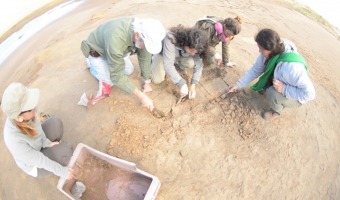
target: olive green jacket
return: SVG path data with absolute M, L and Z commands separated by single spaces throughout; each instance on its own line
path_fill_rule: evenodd
M 136 87 L 124 72 L 125 67 L 124 56 L 129 52 L 132 54 L 137 53 L 140 69 L 141 67 L 141 75 L 145 80 L 150 79 L 151 73 L 151 55 L 145 48 L 139 49 L 135 47 L 133 39 L 133 35 L 132 24 L 135 18 L 133 17 L 127 17 L 123 18 L 114 19 L 103 24 L 97 28 L 97 29 L 90 33 L 86 41 L 82 43 L 81 49 L 86 58 L 88 56 L 89 50 L 94 50 L 98 52 L 101 56 L 105 57 L 108 63 L 109 67 L 111 82 L 118 87 L 123 90 L 131 94 L 136 88 Z M 87 45 L 89 46 L 87 48 L 83 47 Z
M 195 26 L 205 31 L 208 35 L 210 39 L 210 45 L 208 53 L 207 61 L 208 63 L 206 64 L 212 64 L 214 61 L 214 56 L 216 52 L 216 47 L 221 41 L 218 37 L 216 33 L 214 25 L 215 23 L 216 22 L 222 19 L 222 18 L 207 16 L 207 18 L 205 19 L 201 19 L 196 22 Z M 229 61 L 229 44 L 226 42 L 222 42 L 222 62 L 223 64 L 227 64 Z

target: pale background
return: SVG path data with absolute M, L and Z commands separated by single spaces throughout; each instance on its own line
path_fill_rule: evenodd
M 338 12 L 339 12 L 340 6 L 340 1 L 338 0 L 323 0 L 325 1 L 317 0 L 295 0 L 297 1 L 309 6 L 309 7 L 320 15 L 333 25 L 337 27 L 338 28 L 340 28 L 340 16 Z
M 0 25 L 1 23 L 0 30 L 0 35 L 4 34 L 5 32 L 18 22 L 31 13 L 35 10 L 53 1 L 54 0 L 10 0 L 12 1 L 4 0 L 0 0 Z M 307 5 L 322 16 L 333 25 L 340 29 L 340 15 L 337 15 L 337 12 L 340 8 L 340 1 L 336 0 L 322 0 L 324 1 L 316 0 L 293 0 L 295 1 Z
M 10 28 L 35 10 L 36 10 L 45 5 L 53 1 L 54 0 L 10 0 L 12 1 L 4 0 L 0 0 L 0 25 L 1 23 L 0 30 L 0 35 L 4 34 Z

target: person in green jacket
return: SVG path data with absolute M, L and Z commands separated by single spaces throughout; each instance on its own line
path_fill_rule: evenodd
M 196 22 L 195 26 L 205 31 L 209 36 L 210 41 L 210 45 L 207 57 L 204 61 L 206 65 L 211 65 L 215 63 L 217 66 L 224 65 L 222 66 L 232 67 L 236 65 L 236 64 L 230 61 L 229 46 L 232 39 L 233 41 L 234 36 L 240 33 L 241 29 L 241 25 L 242 21 L 240 17 L 221 19 L 223 18 L 212 16 L 205 16 Z M 216 50 L 216 46 L 222 41 L 222 57 Z
M 125 17 L 113 19 L 101 25 L 95 30 L 89 34 L 88 38 L 82 42 L 81 49 L 89 64 L 91 74 L 95 76 L 99 81 L 100 88 L 98 96 L 108 96 L 111 92 L 111 87 L 116 86 L 130 94 L 134 94 L 140 101 L 142 106 L 152 111 L 153 109 L 153 101 L 144 93 L 151 91 L 152 89 L 150 85 L 151 67 L 151 54 L 157 54 L 161 51 L 162 45 L 162 41 L 166 33 L 165 29 L 160 21 L 151 18 L 141 19 L 134 17 Z M 144 79 L 143 92 L 140 90 L 129 80 L 127 71 L 131 71 L 131 61 L 129 61 L 128 56 L 133 54 L 137 54 L 140 68 L 141 68 L 141 77 Z M 130 70 L 125 70 L 130 67 Z

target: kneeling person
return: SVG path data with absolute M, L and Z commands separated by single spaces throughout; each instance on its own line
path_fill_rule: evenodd
M 129 55 L 137 54 L 142 76 L 145 82 L 143 87 L 145 92 L 151 91 L 150 82 L 151 66 L 151 54 L 158 54 L 161 50 L 161 42 L 165 36 L 166 32 L 163 26 L 158 20 L 152 19 L 141 19 L 134 17 L 126 17 L 122 18 L 114 19 L 105 23 L 89 34 L 88 38 L 82 42 L 81 47 L 83 53 L 88 59 L 92 74 L 100 81 L 100 87 L 103 83 L 103 95 L 109 95 L 111 92 L 111 86 L 115 85 L 116 86 L 130 94 L 134 94 L 140 101 L 143 107 L 146 107 L 151 110 L 153 109 L 153 102 L 148 96 L 137 88 L 129 79 L 126 72 L 134 69 L 131 62 L 128 58 Z M 104 72 L 99 74 L 98 71 Z
M 165 75 L 169 76 L 172 82 L 178 86 L 180 90 L 181 95 L 184 96 L 189 95 L 190 100 L 191 99 L 195 98 L 196 94 L 195 86 L 197 85 L 200 79 L 202 74 L 203 66 L 202 58 L 206 51 L 208 47 L 208 38 L 207 34 L 203 31 L 197 28 L 185 28 L 181 26 L 170 28 L 163 42 L 163 48 L 161 53 L 153 56 L 152 59 L 152 63 L 151 67 L 152 71 L 152 81 L 157 84 L 162 82 L 165 78 Z M 193 73 L 189 90 L 186 80 L 177 72 L 175 65 L 178 64 L 181 69 L 189 68 L 193 68 Z
M 281 40 L 277 32 L 270 29 L 262 29 L 255 37 L 259 50 L 260 54 L 257 58 L 254 65 L 248 70 L 244 76 L 237 81 L 237 83 L 229 87 L 229 92 L 234 92 L 246 86 L 252 81 L 260 76 L 261 76 L 256 84 L 251 87 L 253 90 L 258 92 L 265 91 L 270 105 L 271 109 L 264 113 L 263 117 L 267 120 L 271 120 L 280 116 L 286 107 L 297 107 L 315 98 L 315 90 L 311 80 L 308 75 L 307 67 L 304 58 L 299 54 L 298 54 L 296 46 L 290 41 L 286 40 Z

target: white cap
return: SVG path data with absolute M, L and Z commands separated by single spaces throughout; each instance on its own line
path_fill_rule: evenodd
M 39 99 L 39 89 L 30 89 L 20 83 L 14 82 L 9 85 L 5 90 L 2 98 L 1 105 L 3 111 L 6 115 L 12 119 L 16 118 L 21 112 L 26 111 L 33 109 L 37 106 Z
M 159 54 L 162 48 L 162 41 L 165 37 L 166 35 L 166 31 L 161 22 L 155 19 L 149 18 L 147 19 L 143 19 L 140 21 L 140 25 L 139 29 L 135 29 L 135 33 L 136 32 L 140 33 L 140 36 L 143 40 L 147 51 L 152 54 Z

